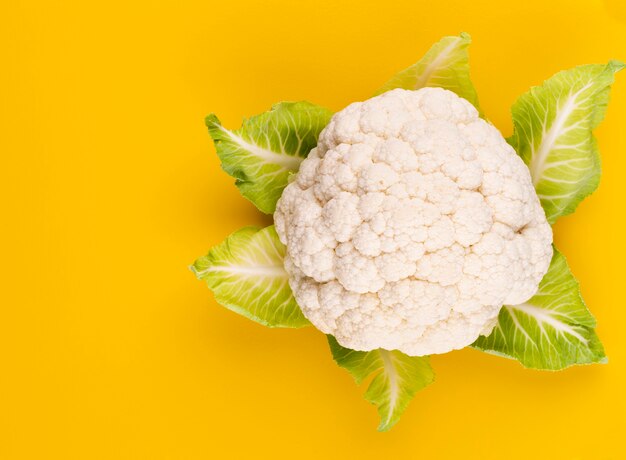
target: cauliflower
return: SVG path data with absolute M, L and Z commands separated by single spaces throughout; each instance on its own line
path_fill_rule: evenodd
M 398 350 L 413 356 L 443 353 L 464 347 L 492 331 L 503 304 L 517 305 L 533 297 L 552 257 L 552 233 L 535 191 L 527 167 L 494 126 L 479 117 L 475 107 L 455 94 L 441 88 L 425 88 L 415 91 L 396 89 L 363 102 L 354 103 L 333 116 L 292 182 L 285 189 L 276 207 L 275 228 L 286 249 L 285 266 L 294 295 L 306 318 L 324 333 L 332 334 L 343 347 L 365 351 L 376 349 Z

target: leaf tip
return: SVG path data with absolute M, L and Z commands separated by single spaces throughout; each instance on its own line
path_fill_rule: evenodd
M 376 430 L 381 433 L 390 431 L 397 423 L 401 417 L 394 417 L 392 413 L 387 413 L 381 412 L 380 407 L 379 409 L 380 422 Z
M 385 421 L 381 421 L 381 422 L 377 428 L 377 431 L 381 433 L 389 432 L 391 428 L 396 424 L 394 423 L 392 423 L 390 424 Z
M 471 35 L 469 33 L 465 32 L 461 32 L 459 35 L 460 38 L 464 41 L 468 43 L 471 43 L 472 41 Z
M 618 72 L 623 69 L 626 65 L 623 61 L 619 60 L 610 60 L 607 65 L 614 73 Z
M 220 121 L 217 116 L 213 113 L 211 113 L 205 117 L 205 125 L 210 129 L 221 125 Z
M 204 274 L 205 276 L 205 269 L 207 268 L 202 266 L 203 262 L 206 260 L 206 256 L 202 256 L 197 259 L 191 264 L 187 267 L 195 276 L 198 280 L 203 280 Z

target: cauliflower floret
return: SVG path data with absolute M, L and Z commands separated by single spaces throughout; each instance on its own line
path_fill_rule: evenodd
M 286 268 L 293 293 L 305 316 L 322 332 L 333 335 L 341 345 L 355 350 L 396 349 L 413 356 L 443 353 L 466 346 L 493 329 L 502 304 L 520 304 L 534 295 L 552 257 L 552 232 L 534 189 L 527 167 L 494 127 L 480 118 L 473 105 L 449 91 L 438 88 L 426 88 L 415 91 L 396 89 L 366 101 L 352 104 L 333 116 L 294 181 L 286 187 L 275 211 L 276 232 L 287 248 Z

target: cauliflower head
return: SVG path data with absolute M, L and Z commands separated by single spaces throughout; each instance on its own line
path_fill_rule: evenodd
M 305 316 L 322 332 L 333 335 L 341 345 L 356 350 L 389 349 L 415 356 L 443 353 L 464 347 L 492 331 L 502 304 L 521 304 L 534 295 L 552 257 L 552 232 L 531 181 L 528 168 L 493 125 L 480 118 L 474 106 L 450 91 L 438 88 L 425 88 L 415 91 L 396 89 L 366 101 L 354 103 L 334 115 L 292 182 L 285 189 L 276 207 L 275 228 L 287 251 L 285 265 L 293 293 Z

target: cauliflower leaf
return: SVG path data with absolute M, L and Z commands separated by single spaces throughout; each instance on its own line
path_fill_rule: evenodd
M 464 98 L 474 105 L 480 111 L 477 93 L 470 79 L 468 48 L 471 42 L 471 36 L 466 33 L 462 33 L 458 36 L 448 36 L 444 37 L 432 46 L 420 61 L 398 73 L 383 85 L 376 93 L 377 95 L 396 88 L 415 90 L 425 87 L 440 87 L 451 91 Z
M 197 259 L 192 268 L 198 278 L 205 281 L 214 294 L 217 302 L 229 309 L 266 326 L 299 328 L 310 324 L 303 315 L 294 298 L 288 283 L 288 277 L 283 266 L 285 250 L 272 225 L 265 228 L 245 227 L 231 234 L 225 241 L 211 249 L 207 255 Z
M 594 330 L 596 324 L 594 318 L 587 308 L 580 294 L 579 284 L 572 274 L 563 255 L 555 249 L 549 270 L 541 282 L 537 294 L 523 304 L 503 307 L 500 312 L 497 325 L 488 337 L 481 337 L 473 344 L 474 348 L 519 360 L 524 367 L 545 370 L 559 370 L 577 364 L 606 363 L 606 358 L 603 347 Z
M 223 127 L 216 115 L 212 114 L 206 117 L 205 121 L 224 170 L 236 179 L 235 183 L 244 197 L 250 200 L 258 209 L 267 214 L 273 213 L 277 202 L 288 181 L 289 175 L 298 171 L 301 162 L 316 145 L 319 133 L 328 123 L 332 114 L 329 110 L 307 102 L 282 102 L 273 106 L 271 110 L 243 121 L 242 126 L 237 130 L 229 130 Z
M 595 190 L 599 184 L 601 169 L 597 143 L 592 133 L 604 117 L 609 98 L 609 92 L 615 73 L 623 68 L 624 64 L 618 61 L 611 61 L 606 65 L 587 65 L 560 72 L 523 95 L 514 103 L 512 110 L 514 133 L 508 140 L 530 169 L 532 179 L 549 222 L 554 223 L 559 217 L 572 213 L 581 201 Z
M 378 431 L 387 431 L 399 421 L 400 417 L 416 393 L 434 381 L 434 372 L 430 366 L 428 357 L 411 357 L 398 351 L 391 351 L 380 349 L 367 352 L 352 350 L 341 346 L 333 336 L 327 335 L 333 357 L 339 366 L 347 370 L 359 385 L 369 376 L 374 375 L 365 393 L 366 400 L 377 406 L 381 421 L 378 427 Z

